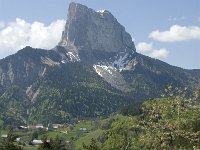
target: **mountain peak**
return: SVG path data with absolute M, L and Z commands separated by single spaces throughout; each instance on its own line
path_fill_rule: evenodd
M 77 3 L 71 2 L 73 3 L 70 3 L 68 10 L 68 20 L 72 20 L 74 19 L 78 20 L 79 19 L 84 19 L 82 18 L 88 16 L 88 19 L 92 19 L 92 17 L 97 17 L 98 19 L 98 17 L 110 19 L 116 20 L 112 14 L 112 13 L 107 10 L 98 10 L 96 11 L 92 9 L 87 7 L 87 6 Z M 85 19 L 87 18 L 83 18 Z
M 110 12 L 106 10 L 96 11 L 81 4 L 76 3 L 72 2 L 69 6 L 68 13 L 68 18 L 65 26 L 59 46 L 65 47 L 69 51 L 73 53 L 74 55 L 78 55 L 82 60 L 90 58 L 90 59 L 97 57 L 104 52 L 113 53 L 118 53 L 126 51 L 130 51 L 131 53 L 135 51 L 135 47 L 131 37 L 125 30 L 125 29 Z

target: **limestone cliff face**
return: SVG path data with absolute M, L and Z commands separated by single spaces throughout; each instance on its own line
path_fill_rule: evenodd
M 110 12 L 106 10 L 100 11 L 96 11 L 80 4 L 75 3 L 71 3 L 69 7 L 68 14 L 68 18 L 66 23 L 64 32 L 63 32 L 61 41 L 59 45 L 64 47 L 70 51 L 75 55 L 80 55 L 84 60 L 84 56 L 89 55 L 90 57 L 94 57 L 94 55 L 102 55 L 100 53 L 106 52 L 111 53 L 118 53 L 126 51 L 135 51 L 135 47 L 131 37 L 125 30 L 125 29 Z

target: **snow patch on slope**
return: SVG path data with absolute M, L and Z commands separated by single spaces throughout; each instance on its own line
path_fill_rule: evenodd
M 113 66 L 99 65 L 93 65 L 94 68 L 97 73 L 98 74 L 102 77 L 103 77 L 102 72 L 106 72 L 110 74 L 110 75 L 114 75 L 112 74 L 117 71 L 116 68 L 112 67 Z
M 44 64 L 51 66 L 58 65 L 61 63 L 57 62 L 56 62 L 51 59 L 47 57 L 39 57 L 41 58 L 41 62 Z
M 76 54 L 71 53 L 73 52 L 68 52 L 67 55 L 68 56 L 70 57 L 70 61 L 75 61 L 73 62 L 77 61 L 80 61 L 80 59 L 78 55 Z
M 96 12 L 100 13 L 104 13 L 106 11 L 104 10 L 97 10 Z
M 60 62 L 64 64 L 67 63 L 63 60 Z
M 129 83 L 126 82 L 122 74 L 121 73 L 122 70 L 130 70 L 134 69 L 133 66 L 137 64 L 134 60 L 134 52 L 127 48 L 125 48 L 123 52 L 120 52 L 115 55 L 110 55 L 112 56 L 108 59 L 104 61 L 101 61 L 93 65 L 94 68 L 97 74 L 100 76 L 114 87 L 120 90 L 125 92 L 129 92 L 133 90 L 130 86 Z
M 132 90 L 128 85 L 121 74 L 120 73 L 117 69 L 111 66 L 99 65 L 93 65 L 94 68 L 97 74 L 103 78 L 112 86 L 122 91 L 126 92 L 130 92 Z
M 128 65 L 129 60 L 127 59 L 129 55 L 127 52 L 124 56 L 119 56 L 119 58 L 114 61 L 111 65 L 114 67 L 121 69 L 123 69 L 124 68 L 127 63 Z

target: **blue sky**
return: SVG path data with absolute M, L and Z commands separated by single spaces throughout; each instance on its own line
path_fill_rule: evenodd
M 200 0 L 168 0 L 164 1 L 158 0 L 110 0 L 74 0 L 74 1 L 85 5 L 96 10 L 105 9 L 109 10 L 126 29 L 126 31 L 130 33 L 133 38 L 137 48 L 138 48 L 138 52 L 160 59 L 170 64 L 191 69 L 200 69 L 200 21 Z M 29 45 L 34 47 L 49 48 L 53 47 L 59 40 L 63 26 L 67 17 L 67 12 L 68 6 L 71 1 L 65 0 L 0 0 L 0 59 L 15 52 L 24 46 Z

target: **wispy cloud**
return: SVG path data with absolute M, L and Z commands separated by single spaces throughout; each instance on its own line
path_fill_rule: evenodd
M 177 17 L 171 17 L 167 19 L 169 20 L 167 21 L 177 21 Z
M 173 25 L 173 27 L 172 25 L 168 31 L 162 31 L 156 30 L 150 33 L 149 36 L 151 38 L 158 41 L 167 42 L 173 42 L 182 41 L 186 41 L 194 39 L 198 39 L 199 41 L 200 37 L 200 27 L 196 26 L 187 26 L 189 27 L 177 25 Z
M 185 16 L 182 16 L 178 17 L 170 17 L 169 16 L 168 21 L 175 21 L 186 20 L 188 18 Z
M 136 47 L 137 51 L 141 53 L 149 56 L 155 58 L 165 58 L 167 57 L 169 53 L 167 49 L 163 48 L 159 49 L 154 48 L 152 43 L 141 42 L 137 44 Z
M 188 18 L 186 16 L 182 16 L 181 15 L 180 20 L 186 20 Z
M 18 50 L 26 46 L 29 46 L 37 48 L 41 48 L 50 49 L 54 47 L 59 41 L 61 37 L 62 32 L 64 28 L 65 21 L 63 20 L 59 20 L 55 21 L 48 25 L 43 24 L 45 23 L 37 22 L 29 23 L 22 19 L 18 18 L 13 22 L 11 22 L 6 24 L 2 22 L 3 23 L 0 23 L 0 51 L 0 56 L 1 58 L 14 53 Z

